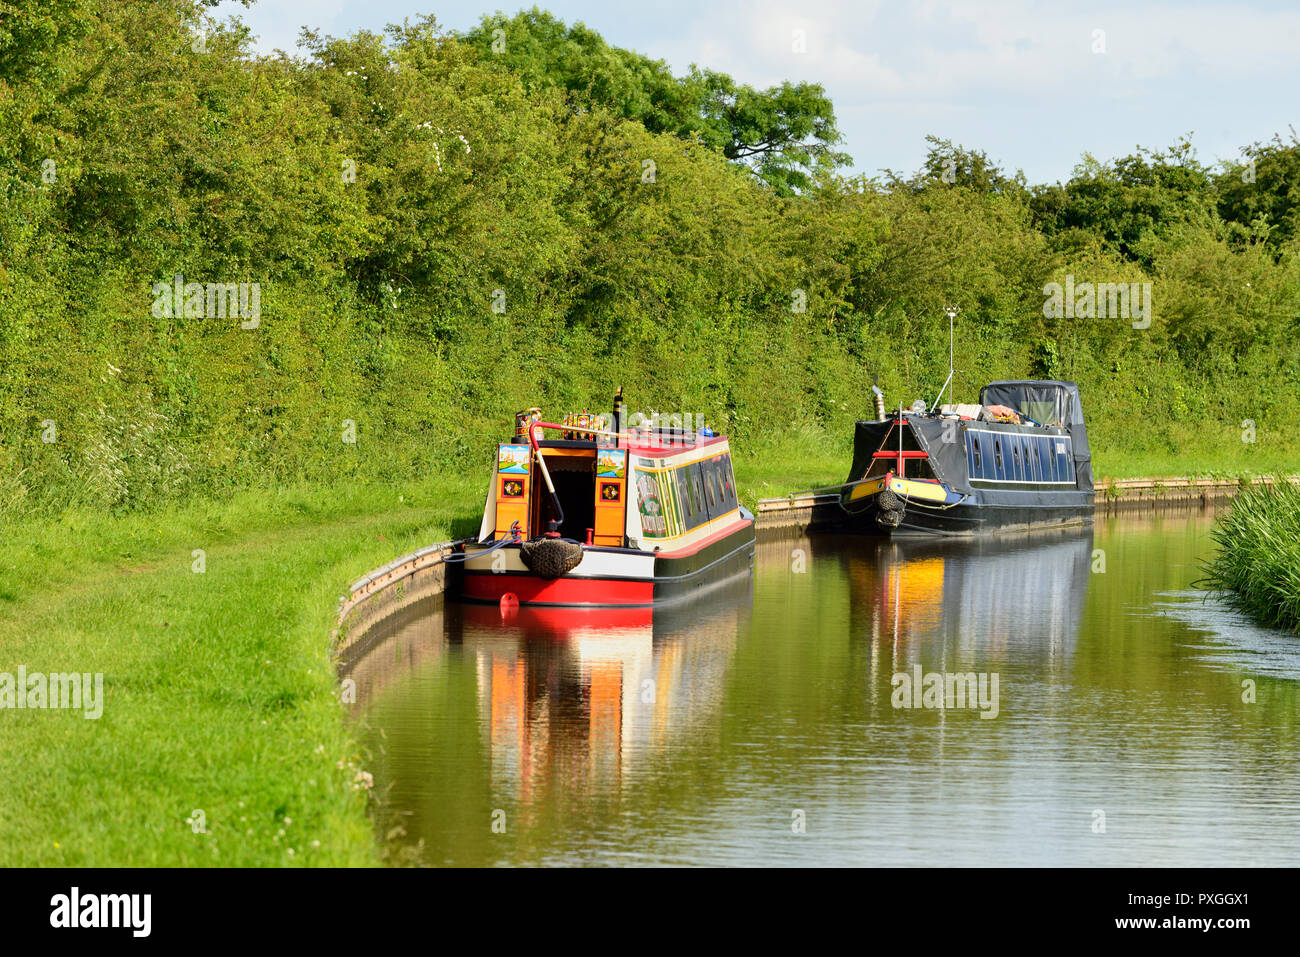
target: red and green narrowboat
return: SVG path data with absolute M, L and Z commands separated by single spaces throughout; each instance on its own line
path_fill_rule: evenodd
M 659 601 L 693 595 L 752 566 L 755 538 L 753 515 L 739 503 L 728 439 L 702 426 L 663 424 L 658 416 L 627 415 L 620 388 L 611 417 L 580 413 L 564 417 L 560 423 L 545 422 L 536 408 L 517 413 L 513 440 L 499 443 L 478 539 L 464 545 L 460 596 L 467 601 L 543 606 L 598 607 L 651 605 Z

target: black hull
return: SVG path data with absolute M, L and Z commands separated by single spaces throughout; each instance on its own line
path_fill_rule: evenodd
M 677 558 L 655 558 L 653 599 L 656 603 L 692 597 L 751 569 L 755 553 L 755 533 L 753 521 L 749 521 L 732 533 L 690 555 Z
M 860 512 L 844 513 L 842 527 L 844 531 L 892 537 L 925 536 L 973 536 L 1001 532 L 1011 532 L 1029 529 L 1079 526 L 1091 523 L 1095 512 L 1091 493 L 1068 493 L 1060 496 L 1060 501 L 1040 501 L 1050 496 L 1033 495 L 1041 500 L 1033 503 L 970 501 L 944 509 L 926 506 L 915 502 L 908 503 L 899 524 L 892 528 L 881 526 L 877 521 L 877 509 L 873 504 Z

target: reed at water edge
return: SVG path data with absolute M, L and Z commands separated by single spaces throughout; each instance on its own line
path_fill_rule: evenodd
M 1257 486 L 1244 491 L 1234 502 L 1228 514 L 1217 522 L 1211 536 L 1218 550 L 1206 565 L 1207 576 L 1201 584 L 1224 593 L 1231 601 L 1263 624 L 1300 633 L 1300 487 L 1287 481 L 1270 486 Z

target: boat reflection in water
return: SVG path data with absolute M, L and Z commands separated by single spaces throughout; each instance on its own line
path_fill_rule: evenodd
M 443 864 L 543 858 L 567 848 L 577 854 L 597 828 L 593 814 L 602 807 L 614 816 L 624 797 L 638 792 L 633 779 L 671 780 L 672 770 L 712 739 L 707 727 L 716 725 L 737 647 L 750 628 L 754 581 L 748 569 L 688 598 L 643 608 L 557 609 L 462 604 L 435 599 L 383 622 L 342 672 L 356 681 L 358 722 L 366 769 L 373 773 L 376 830 L 385 854 L 397 863 Z
M 869 596 L 867 630 L 872 640 L 900 643 L 923 636 L 942 637 L 945 650 L 1001 652 L 1019 636 L 1031 637 L 1040 657 L 1066 661 L 1072 654 L 1087 593 L 1093 542 L 1091 530 L 1058 532 L 1046 531 L 1022 538 L 935 543 L 896 540 L 880 546 L 872 557 L 849 562 L 856 593 Z
M 1093 531 L 1088 529 L 1042 530 L 1014 537 L 990 536 L 961 539 L 880 539 L 819 536 L 769 540 L 759 544 L 758 569 L 769 576 L 781 565 L 790 566 L 792 554 L 802 553 L 822 578 L 836 565 L 848 584 L 847 621 L 853 640 L 870 643 L 869 659 L 877 679 L 920 663 L 928 670 L 943 670 L 947 662 L 1004 661 L 1013 654 L 1017 671 L 1030 666 L 1060 672 L 1072 658 L 1085 608 L 1093 558 Z
M 739 636 L 746 630 L 752 601 L 752 577 L 747 570 L 697 598 L 645 608 L 586 609 L 522 607 L 504 611 L 492 606 L 448 605 L 448 637 L 474 658 L 480 723 L 489 750 L 491 788 L 495 797 L 527 806 L 553 788 L 572 798 L 613 793 L 673 740 L 688 736 L 693 726 L 714 713 L 723 696 L 725 675 Z

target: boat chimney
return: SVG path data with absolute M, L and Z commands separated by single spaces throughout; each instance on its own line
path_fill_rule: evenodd
M 621 384 L 617 389 L 614 400 L 612 430 L 615 434 L 614 443 L 615 447 L 620 447 L 622 444 L 621 437 L 624 415 L 623 390 Z
M 878 375 L 874 375 L 873 380 L 872 391 L 874 394 L 876 421 L 885 421 L 886 417 L 884 401 L 884 395 L 878 384 Z

